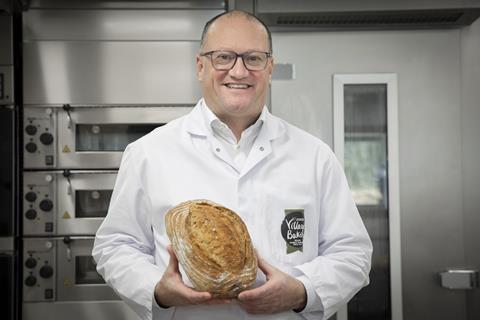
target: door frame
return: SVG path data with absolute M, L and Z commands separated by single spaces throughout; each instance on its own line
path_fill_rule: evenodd
M 387 142 L 389 210 L 389 231 L 391 303 L 392 320 L 403 320 L 402 292 L 401 251 L 401 237 L 399 185 L 399 166 L 398 143 L 399 139 L 398 130 L 398 97 L 397 74 L 393 73 L 367 73 L 363 74 L 333 74 L 333 126 L 334 150 L 338 159 L 343 167 L 344 161 L 344 85 L 347 84 L 385 84 L 387 87 Z M 344 320 L 348 319 L 347 304 L 337 314 L 337 320 Z

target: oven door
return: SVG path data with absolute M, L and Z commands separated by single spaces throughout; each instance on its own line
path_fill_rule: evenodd
M 69 111 L 58 109 L 58 167 L 63 168 L 102 169 L 111 169 L 119 167 L 123 151 L 128 144 L 148 133 L 157 127 L 188 113 L 193 107 L 176 107 L 81 107 L 73 108 Z
M 72 171 L 67 174 L 59 176 L 57 189 L 58 195 L 58 210 L 56 216 L 57 235 L 94 235 L 105 217 L 107 213 L 116 177 L 116 171 Z
M 24 238 L 23 243 L 23 302 L 43 302 L 110 301 L 119 299 L 112 289 L 106 285 L 103 279 L 96 271 L 96 266 L 91 253 L 93 247 L 94 237 L 58 237 L 54 238 Z
M 57 240 L 57 301 L 87 301 L 110 300 L 119 300 L 119 298 L 109 286 L 107 286 L 102 277 L 97 273 L 95 262 L 91 254 L 93 247 L 94 237 L 66 237 L 61 240 Z

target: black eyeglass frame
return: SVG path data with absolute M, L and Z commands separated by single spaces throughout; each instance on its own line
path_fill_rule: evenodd
M 259 51 L 253 50 L 255 51 L 249 51 L 242 54 L 239 54 L 233 51 L 225 50 L 214 50 L 212 51 L 207 52 L 198 54 L 203 57 L 208 56 L 210 56 L 210 60 L 212 65 L 216 70 L 221 71 L 228 71 L 234 68 L 238 59 L 238 57 L 240 57 L 245 68 L 250 71 L 264 71 L 268 63 L 268 59 L 272 57 L 272 53 L 268 52 Z M 213 57 L 212 55 L 217 52 L 223 52 L 235 54 L 236 58 L 235 56 L 234 62 L 230 68 L 226 69 L 220 69 L 216 68 L 214 63 L 213 61 Z M 253 53 L 261 53 L 266 54 L 267 58 L 265 64 L 262 69 L 250 69 L 245 62 L 244 57 L 245 56 L 247 56 Z

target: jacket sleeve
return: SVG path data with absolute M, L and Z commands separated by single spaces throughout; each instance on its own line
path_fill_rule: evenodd
M 309 262 L 295 267 L 303 273 L 302 281 L 308 287 L 313 288 L 317 296 L 312 298 L 309 294 L 308 300 L 315 301 L 321 300 L 321 303 L 313 304 L 307 301 L 307 305 L 302 314 L 305 318 L 317 319 L 323 315 L 323 319 L 327 319 L 346 303 L 364 286 L 368 285 L 372 251 L 372 244 L 352 197 L 343 169 L 333 153 L 329 148 L 327 160 L 318 166 L 316 175 L 318 184 L 319 196 L 318 257 Z
M 103 223 L 97 231 L 92 254 L 97 264 L 97 270 L 121 298 L 144 320 L 152 318 L 153 291 L 163 272 L 154 262 L 154 238 L 151 223 L 151 202 L 143 182 L 143 175 L 144 157 L 139 144 L 128 146 L 124 153 L 111 199 L 108 213 Z

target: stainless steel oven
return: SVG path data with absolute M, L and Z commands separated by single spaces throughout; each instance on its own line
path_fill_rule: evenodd
M 23 258 L 23 302 L 57 301 L 77 301 L 100 300 L 118 300 L 119 298 L 96 271 L 96 266 L 91 254 L 94 237 L 74 237 L 67 236 L 63 237 L 24 239 Z
M 67 237 L 31 238 L 25 238 L 23 252 L 23 320 L 43 318 L 50 319 L 103 319 L 130 320 L 138 318 L 119 298 L 96 271 L 95 263 L 91 255 L 94 237 Z
M 110 199 L 117 174 L 116 171 L 104 171 L 59 170 L 51 171 L 24 172 L 23 195 L 23 236 L 47 235 L 94 235 L 107 213 Z
M 32 106 L 24 108 L 24 169 L 62 168 L 101 169 L 111 169 L 118 168 L 121 160 L 122 153 L 127 144 L 139 138 L 157 127 L 186 114 L 194 107 L 190 105 L 171 106 L 125 107 L 104 106 L 90 107 L 73 107 L 66 105 L 62 107 L 46 107 Z

